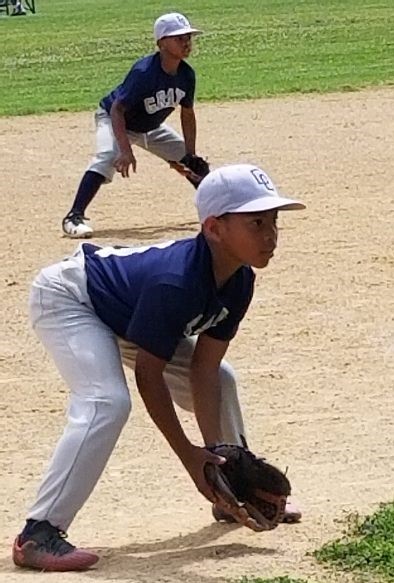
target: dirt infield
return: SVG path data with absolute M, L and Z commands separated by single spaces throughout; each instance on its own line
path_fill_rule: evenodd
M 394 468 L 393 388 L 394 384 L 394 251 L 393 190 L 394 178 L 394 89 L 355 93 L 285 98 L 198 107 L 200 149 L 215 166 L 225 162 L 256 161 L 272 175 L 283 191 L 307 202 L 307 212 L 282 214 L 279 248 L 268 269 L 259 273 L 254 303 L 229 351 L 229 360 L 237 368 L 250 445 L 283 467 L 287 466 L 305 516 L 301 524 L 257 535 L 245 529 L 212 524 L 209 506 L 200 495 L 148 418 L 130 376 L 134 410 L 100 484 L 70 530 L 71 542 L 100 549 L 104 559 L 90 573 L 61 575 L 64 582 L 115 581 L 146 583 L 217 583 L 247 575 L 266 577 L 275 575 L 314 576 L 321 582 L 329 577 L 305 554 L 342 532 L 345 513 L 373 511 L 378 503 L 393 498 Z M 0 119 L 0 146 L 2 161 L 0 229 L 2 233 L 0 371 L 1 446 L 0 451 L 0 581 L 30 583 L 36 574 L 14 570 L 9 557 L 10 542 L 21 525 L 57 436 L 62 430 L 67 393 L 57 373 L 28 327 L 26 309 L 28 287 L 35 271 L 70 252 L 76 245 L 61 236 L 60 224 L 94 144 L 93 116 L 86 113 Z M 127 181 L 117 177 L 113 184 L 104 188 L 89 210 L 99 242 L 140 243 L 192 234 L 197 231 L 192 188 L 159 160 L 138 150 L 138 173 Z M 192 417 L 181 413 L 188 434 L 199 439 Z

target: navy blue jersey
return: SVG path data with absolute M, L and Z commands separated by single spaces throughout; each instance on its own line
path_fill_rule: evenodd
M 99 247 L 87 243 L 83 243 L 88 292 L 97 316 L 119 336 L 134 343 L 154 355 L 167 361 L 171 359 L 181 338 L 204 332 L 214 338 L 227 341 L 233 338 L 252 298 L 255 277 L 251 267 L 242 266 L 221 288 L 217 288 L 213 273 L 211 253 L 204 236 L 201 234 L 194 238 L 173 241 L 148 247 Z
M 171 113 L 177 105 L 189 108 L 193 107 L 195 88 L 195 72 L 185 61 L 181 61 L 175 75 L 168 74 L 161 68 L 160 53 L 156 52 L 137 61 L 133 66 L 122 83 L 109 94 L 101 100 L 100 105 L 109 113 L 115 98 L 126 107 L 125 117 L 127 129 L 136 132 L 147 132 L 157 128 Z

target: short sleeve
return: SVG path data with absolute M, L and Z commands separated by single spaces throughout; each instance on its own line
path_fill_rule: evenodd
M 188 85 L 185 96 L 183 98 L 180 102 L 180 106 L 187 108 L 192 108 L 194 104 L 195 88 L 196 83 L 194 70 L 190 69 L 188 73 Z
M 165 283 L 158 283 L 143 291 L 135 307 L 134 312 L 126 331 L 125 338 L 158 358 L 170 361 L 183 335 L 187 323 L 190 318 L 188 311 L 189 302 L 184 289 Z
M 123 104 L 127 109 L 131 108 L 137 105 L 143 98 L 143 92 L 144 88 L 143 77 L 142 73 L 138 70 L 132 68 L 120 86 L 118 92 L 117 96 L 117 100 Z

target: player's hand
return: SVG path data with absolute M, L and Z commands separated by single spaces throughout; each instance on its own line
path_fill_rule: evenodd
M 214 454 L 202 447 L 193 446 L 187 456 L 182 459 L 182 462 L 195 484 L 199 492 L 211 502 L 214 503 L 217 501 L 217 497 L 207 481 L 205 475 L 204 468 L 207 462 L 217 465 L 223 464 L 226 460 L 224 457 Z
M 114 166 L 117 172 L 121 173 L 122 177 L 129 177 L 129 168 L 131 164 L 134 173 L 136 172 L 136 168 L 137 162 L 131 149 L 125 152 L 121 152 L 116 158 L 114 162 Z

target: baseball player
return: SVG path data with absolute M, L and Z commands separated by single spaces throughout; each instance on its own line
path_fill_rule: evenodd
M 130 165 L 134 173 L 138 167 L 133 146 L 139 146 L 168 162 L 177 162 L 187 160 L 196 154 L 196 120 L 193 106 L 195 90 L 195 72 L 184 60 L 190 55 L 192 48 L 192 37 L 202 32 L 192 27 L 186 17 L 178 13 L 169 13 L 161 16 L 154 22 L 154 37 L 158 47 L 157 52 L 139 60 L 134 64 L 122 83 L 101 100 L 95 115 L 97 150 L 81 181 L 70 211 L 62 221 L 63 233 L 70 238 L 86 238 L 91 237 L 94 229 L 86 223 L 85 210 L 98 191 L 102 184 L 111 182 L 115 171 L 128 178 Z M 165 123 L 166 119 L 179 104 L 183 137 Z M 193 175 L 190 180 L 195 187 L 199 180 Z
M 221 464 L 226 460 L 205 448 L 220 443 L 240 444 L 245 434 L 233 369 L 224 359 L 229 343 L 234 337 L 252 299 L 255 275 L 253 269 L 267 267 L 277 245 L 277 215 L 279 210 L 304 208 L 303 204 L 281 196 L 263 169 L 247 164 L 225 166 L 210 173 L 197 188 L 196 203 L 202 231 L 195 237 L 143 247 L 99 247 L 90 243 L 81 243 L 74 255 L 43 269 L 33 282 L 30 300 L 30 315 L 33 328 L 50 354 L 70 390 L 68 422 L 55 450 L 23 530 L 13 545 L 13 560 L 17 566 L 56 571 L 82 570 L 96 563 L 98 557 L 94 552 L 74 547 L 65 538 L 65 533 L 99 480 L 131 410 L 131 399 L 122 364 L 133 368 L 138 389 L 150 416 L 184 466 L 200 493 L 214 504 L 216 499 L 205 478 L 205 463 Z M 184 432 L 172 402 L 187 410 L 193 411 L 201 432 L 203 445 L 191 443 Z M 215 508 L 216 520 L 227 518 L 217 513 Z

